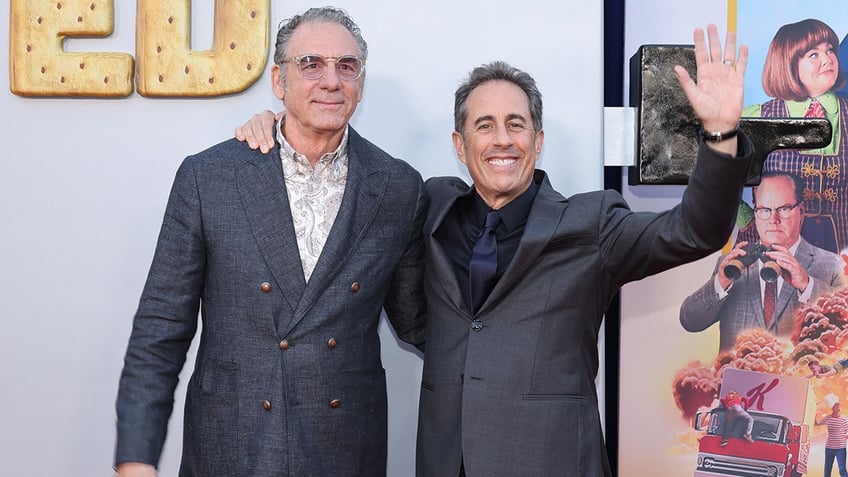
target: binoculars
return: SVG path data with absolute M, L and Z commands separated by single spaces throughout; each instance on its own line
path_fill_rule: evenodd
M 776 280 L 781 272 L 780 266 L 765 254 L 772 249 L 759 243 L 751 243 L 742 248 L 746 254 L 729 261 L 724 268 L 724 274 L 730 279 L 735 281 L 742 275 L 742 271 L 746 269 L 756 261 L 760 260 L 763 264 L 760 270 L 760 275 L 762 279 L 768 282 L 772 282 Z

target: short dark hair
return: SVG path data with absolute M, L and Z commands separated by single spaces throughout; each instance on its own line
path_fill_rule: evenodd
M 479 86 L 490 81 L 507 81 L 521 88 L 527 96 L 531 117 L 535 131 L 539 132 L 542 128 L 542 96 L 534 80 L 529 74 L 502 61 L 497 61 L 479 66 L 473 69 L 466 80 L 456 89 L 455 98 L 454 119 L 456 132 L 461 132 L 467 117 L 467 100 L 473 90 Z

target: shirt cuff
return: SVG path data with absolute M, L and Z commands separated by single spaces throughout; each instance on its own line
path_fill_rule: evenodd
M 727 296 L 729 291 L 733 286 L 733 282 L 725 289 L 720 285 L 718 275 L 716 274 L 713 281 L 714 289 L 718 296 L 719 300 L 723 300 Z

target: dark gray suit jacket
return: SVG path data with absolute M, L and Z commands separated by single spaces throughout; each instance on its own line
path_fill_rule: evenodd
M 136 461 L 157 464 L 163 443 L 177 379 L 198 326 L 198 307 L 203 319 L 195 367 L 186 396 L 181 475 L 216 476 L 317 476 L 385 475 L 387 422 L 385 373 L 381 363 L 378 321 L 384 307 L 400 339 L 420 345 L 423 339 L 423 248 L 420 235 L 427 204 L 420 175 L 407 164 L 388 155 L 350 129 L 349 140 L 349 172 L 342 205 L 309 283 L 305 282 L 287 198 L 278 148 L 267 154 L 250 150 L 246 144 L 232 139 L 186 159 L 176 175 L 150 272 L 134 322 L 117 399 L 117 462 Z
M 597 340 L 600 323 L 611 299 L 623 284 L 707 255 L 722 245 L 730 233 L 741 193 L 751 147 L 745 138 L 745 159 L 721 158 L 703 147 L 681 205 L 661 214 L 630 211 L 620 194 L 610 191 L 579 194 L 567 199 L 553 190 L 544 172 L 537 171 L 534 178 L 540 186 L 514 259 L 476 315 L 472 315 L 461 292 L 449 257 L 433 235 L 458 197 L 471 193 L 471 188 L 458 178 L 435 178 L 425 184 L 432 203 L 423 231 L 428 261 L 425 288 L 428 304 L 427 344 L 421 391 L 416 466 L 419 477 L 457 476 L 462 458 L 469 476 L 570 476 L 593 477 L 610 475 L 599 418 L 595 385 L 598 363 Z
M 739 279 L 735 281 L 727 296 L 720 300 L 715 290 L 714 281 L 723 257 L 719 257 L 715 270 L 707 282 L 683 301 L 680 310 L 680 322 L 687 331 L 696 332 L 705 330 L 718 321 L 720 325 L 720 350 L 732 349 L 740 332 L 754 328 L 765 328 L 759 272 L 759 267 L 755 265 L 748 267 Z M 843 262 L 839 256 L 833 253 L 812 245 L 802 238 L 795 252 L 795 257 L 811 278 L 810 286 L 813 286 L 811 300 L 824 293 L 830 293 L 846 284 L 843 269 Z M 801 305 L 798 291 L 784 282 L 778 295 L 773 319 L 767 330 L 777 336 L 789 337 L 794 333 L 797 321 L 795 313 Z

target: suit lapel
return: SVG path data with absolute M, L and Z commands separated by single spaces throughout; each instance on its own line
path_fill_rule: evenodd
M 247 161 L 239 163 L 237 167 L 237 182 L 244 209 L 260 250 L 274 278 L 291 308 L 296 309 L 305 286 L 305 281 L 285 186 L 279 152 L 279 145 L 265 156 L 258 153 L 250 155 Z
M 424 233 L 428 243 L 427 256 L 427 267 L 433 270 L 428 273 L 440 278 L 438 280 L 434 280 L 457 309 L 466 313 L 470 316 L 471 312 L 468 304 L 463 294 L 456 275 L 456 271 L 450 258 L 434 235 L 458 199 L 471 193 L 472 188 L 463 182 L 457 180 L 450 189 L 438 192 L 435 197 L 431 197 L 431 207 L 424 226 Z
M 511 263 L 495 286 L 485 303 L 480 307 L 482 312 L 503 294 L 512 289 L 526 274 L 529 269 L 551 240 L 561 221 L 567 205 L 567 199 L 553 189 L 545 173 L 537 170 L 535 179 L 540 182 L 538 192 L 530 211 L 522 238 Z
M 385 163 L 376 157 L 367 156 L 361 149 L 362 140 L 353 129 L 349 129 L 348 175 L 341 205 L 321 254 L 287 330 L 291 329 L 307 314 L 330 284 L 334 282 L 339 270 L 348 260 L 362 238 L 366 230 L 372 223 L 381 204 L 387 185 L 389 175 Z

